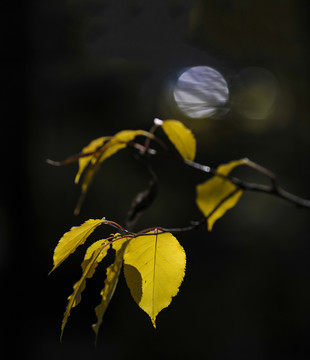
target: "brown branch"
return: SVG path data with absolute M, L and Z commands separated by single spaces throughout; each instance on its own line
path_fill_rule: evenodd
M 270 180 L 271 184 L 267 185 L 249 182 L 240 179 L 229 175 L 224 175 L 218 172 L 215 168 L 192 161 L 184 159 L 176 154 L 169 152 L 165 144 L 153 134 L 157 125 L 155 124 L 148 134 L 144 145 L 132 141 L 126 144 L 138 150 L 141 157 L 146 157 L 159 156 L 173 159 L 195 169 L 211 175 L 220 177 L 225 180 L 229 181 L 236 186 L 236 189 L 218 203 L 216 207 L 211 211 L 209 215 L 197 221 L 191 221 L 190 225 L 178 228 L 164 228 L 159 226 L 146 229 L 136 233 L 130 231 L 133 226 L 137 221 L 142 212 L 151 204 L 156 191 L 157 178 L 153 171 L 148 161 L 148 169 L 151 175 L 151 180 L 148 187 L 135 198 L 130 209 L 126 223 L 127 229 L 122 228 L 117 224 L 113 222 L 107 221 L 109 225 L 118 229 L 124 235 L 129 235 L 134 237 L 144 235 L 148 232 L 156 229 L 162 232 L 170 232 L 174 233 L 191 231 L 203 225 L 216 210 L 239 190 L 263 193 L 280 198 L 299 207 L 310 209 L 310 200 L 304 199 L 285 190 L 278 184 L 278 180 L 273 172 L 254 162 L 249 160 L 246 161 L 246 165 L 258 172 L 264 175 Z M 51 160 L 47 160 L 48 163 L 56 166 L 68 164 L 78 160 L 82 157 L 98 155 L 106 148 L 106 143 L 93 152 L 89 153 L 79 153 L 60 162 L 56 162 Z M 154 140 L 161 145 L 162 153 L 150 147 L 150 140 Z M 86 193 L 82 193 L 82 199 L 79 200 L 77 208 L 79 208 Z M 96 166 L 100 157 L 97 157 L 96 162 L 91 165 Z
M 279 185 L 277 180 L 275 174 L 256 163 L 249 161 L 248 165 L 257 171 L 267 176 L 271 181 L 271 185 L 266 185 L 249 182 L 233 177 L 229 175 L 224 175 L 216 171 L 216 170 L 197 163 L 192 164 L 188 161 L 186 161 L 185 164 L 193 167 L 201 171 L 213 174 L 229 181 L 241 189 L 245 191 L 250 191 L 263 193 L 275 196 L 282 199 L 287 201 L 299 207 L 308 208 L 310 209 L 310 200 L 304 199 L 289 192 L 285 190 Z
M 271 182 L 271 185 L 266 185 L 249 182 L 240 179 L 229 175 L 225 175 L 218 173 L 216 169 L 209 166 L 205 165 L 192 161 L 184 159 L 174 156 L 170 153 L 169 154 L 160 152 L 150 148 L 146 149 L 142 145 L 138 144 L 133 144 L 134 148 L 135 147 L 143 153 L 144 150 L 148 155 L 155 156 L 162 156 L 172 158 L 183 163 L 188 166 L 209 174 L 220 177 L 229 181 L 235 185 L 239 188 L 245 191 L 250 191 L 263 193 L 271 195 L 280 198 L 293 204 L 299 207 L 310 209 L 310 200 L 302 198 L 289 192 L 285 190 L 278 184 L 278 180 L 273 172 L 256 163 L 252 161 L 248 160 L 247 165 L 257 171 L 268 177 Z
M 192 221 L 191 225 L 185 227 L 179 228 L 169 228 L 171 229 L 166 228 L 158 227 L 162 232 L 173 232 L 171 233 L 184 232 L 191 231 L 199 227 L 205 223 L 219 208 L 221 206 L 233 196 L 241 189 L 237 188 L 236 188 L 219 202 L 209 214 L 200 220 L 198 221 Z

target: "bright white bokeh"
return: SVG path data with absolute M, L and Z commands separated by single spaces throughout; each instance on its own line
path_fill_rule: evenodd
M 229 92 L 227 83 L 222 75 L 216 70 L 210 67 L 204 66 L 197 66 L 186 69 L 179 77 L 173 91 L 173 97 L 179 109 L 186 115 L 191 118 L 203 118 L 210 117 L 221 112 L 226 112 L 225 105 L 227 103 L 229 96 Z

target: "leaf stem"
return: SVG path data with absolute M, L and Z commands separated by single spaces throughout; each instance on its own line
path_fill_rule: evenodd
M 134 234 L 132 233 L 117 223 L 113 221 L 107 220 L 104 218 L 103 219 L 105 224 L 108 224 L 113 227 L 119 230 L 120 232 L 121 230 L 122 235 L 126 234 L 130 235 Z

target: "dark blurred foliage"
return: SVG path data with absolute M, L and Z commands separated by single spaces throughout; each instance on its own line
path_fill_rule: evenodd
M 252 193 L 245 194 L 237 207 L 216 223 L 212 234 L 203 229 L 177 236 L 187 252 L 188 263 L 185 280 L 170 307 L 158 316 L 157 330 L 153 329 L 149 319 L 132 300 L 123 278 L 105 316 L 97 347 L 93 345 L 93 334 L 90 326 L 95 320 L 93 309 L 99 302 L 99 292 L 103 285 L 104 265 L 88 283 L 82 302 L 70 317 L 63 343 L 59 342 L 60 324 L 68 296 L 80 275 L 81 248 L 51 275 L 53 249 L 63 232 L 89 218 L 106 217 L 122 223 L 135 193 L 144 189 L 149 179 L 144 167 L 128 152 L 120 153 L 106 162 L 93 183 L 80 215 L 74 218 L 73 211 L 80 189 L 73 184 L 76 165 L 56 169 L 46 164 L 47 157 L 58 161 L 77 152 L 92 139 L 127 128 L 150 128 L 154 117 L 169 118 L 178 116 L 165 102 L 165 90 L 184 67 L 198 65 L 212 66 L 224 75 L 234 90 L 236 76 L 244 67 L 259 66 L 272 72 L 279 81 L 281 89 L 276 112 L 270 126 L 248 127 L 234 109 L 223 119 L 192 120 L 180 117 L 196 134 L 199 146 L 198 160 L 210 166 L 245 156 L 275 171 L 285 189 L 310 199 L 309 180 L 310 136 L 309 107 L 309 1 L 170 0 L 166 1 L 118 0 L 33 0 L 19 3 L 3 1 L 1 6 L 2 26 L 1 66 L 4 94 L 1 98 L 2 122 L 2 183 L 0 217 L 0 258 L 2 305 L 1 337 L 3 358 L 59 359 L 185 359 L 192 358 L 229 359 L 308 359 L 310 355 L 310 252 L 309 227 L 310 213 L 274 198 Z M 194 185 L 206 179 L 203 175 L 164 160 L 153 163 L 159 178 L 159 196 L 141 220 L 140 226 L 161 225 L 171 227 L 186 225 L 200 216 L 194 204 Z M 96 233 L 98 238 L 108 233 L 108 229 Z

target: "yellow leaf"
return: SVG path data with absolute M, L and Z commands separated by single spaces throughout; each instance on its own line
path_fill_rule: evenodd
M 94 162 L 93 163 L 91 159 L 91 165 L 86 169 L 85 176 L 84 176 L 81 188 L 82 190 L 82 194 L 85 194 L 95 174 L 99 168 L 99 164 L 98 161 Z
M 184 159 L 192 161 L 194 160 L 196 152 L 196 141 L 192 133 L 184 124 L 179 121 L 175 120 L 167 120 L 162 123 L 162 127 L 164 131 L 170 140 Z
M 87 146 L 83 148 L 82 153 L 86 154 L 94 152 L 103 145 L 108 138 L 106 137 L 100 137 L 90 142 Z M 90 155 L 91 156 L 87 156 L 79 158 L 79 169 L 77 174 L 75 178 L 76 185 L 79 181 L 81 176 L 85 169 L 89 164 L 92 160 L 94 156 Z
M 147 136 L 148 133 L 146 131 L 142 130 L 124 130 L 122 131 L 121 131 L 116 134 L 115 135 L 113 139 L 116 141 L 124 143 L 126 143 L 126 144 L 131 141 L 134 140 L 135 137 L 139 135 Z
M 90 245 L 86 251 L 85 256 L 84 254 L 84 259 L 81 265 L 83 271 L 85 271 L 85 270 L 92 258 L 93 254 L 98 248 L 103 249 L 105 250 L 103 251 L 101 251 L 96 260 L 97 263 L 101 262 L 106 255 L 108 250 L 110 246 L 108 246 L 109 243 L 110 242 L 105 239 L 103 239 L 95 242 L 91 245 Z
M 243 159 L 232 161 L 226 164 L 219 165 L 217 169 L 217 172 L 221 174 L 226 176 L 227 175 L 236 167 L 242 165 L 248 165 L 246 164 L 250 161 L 248 160 L 250 159 L 244 158 Z
M 71 227 L 70 231 L 66 232 L 60 240 L 55 249 L 53 258 L 54 264 L 52 271 L 62 263 L 69 255 L 75 251 L 78 246 L 83 244 L 91 233 L 95 230 L 95 228 L 104 223 L 104 220 L 98 220 L 90 219 L 85 222 L 81 225 L 77 227 Z
M 124 130 L 119 132 L 106 144 L 106 146 L 105 150 L 102 154 L 99 161 L 102 162 L 120 150 L 126 147 L 129 142 L 133 140 L 136 136 L 140 135 L 144 135 L 148 134 L 145 131 L 141 130 Z
M 86 279 L 92 277 L 99 263 L 106 255 L 109 248 L 109 241 L 105 240 L 99 240 L 91 245 L 87 250 L 82 264 L 82 268 L 83 272 L 81 277 L 79 281 L 75 283 L 73 287 L 74 291 L 68 298 L 68 302 L 62 323 L 61 332 L 61 338 L 72 308 L 76 306 L 80 303 L 81 299 L 81 294 L 85 288 L 86 284 Z
M 127 238 L 123 238 L 118 240 L 112 244 L 112 246 L 116 252 L 114 263 L 107 268 L 106 272 L 106 276 L 104 288 L 100 291 L 101 299 L 101 303 L 95 308 L 95 312 L 97 317 L 97 321 L 96 324 L 91 325 L 97 337 L 100 326 L 102 322 L 102 319 L 111 299 L 112 299 L 114 293 L 117 285 L 123 261 L 123 255 L 129 239 Z
M 235 185 L 228 180 L 219 176 L 216 176 L 197 186 L 197 195 L 196 202 L 198 206 L 207 219 L 208 230 L 211 231 L 215 222 L 226 213 L 226 211 L 234 207 L 242 195 L 243 191 L 238 189 Z M 217 169 L 217 173 L 227 176 L 235 167 L 247 164 L 248 159 L 240 159 L 242 160 L 233 161 L 227 164 L 220 165 Z
M 173 297 L 177 294 L 185 273 L 186 257 L 185 252 L 175 237 L 169 233 L 157 233 L 153 231 L 145 235 L 134 238 L 130 241 L 126 248 L 124 256 L 124 270 L 127 284 L 134 299 L 138 304 L 150 317 L 155 328 L 155 321 L 158 313 L 169 305 Z
M 150 136 L 150 134 L 142 130 L 125 130 L 120 132 L 119 132 L 111 138 L 104 137 L 97 139 L 92 142 L 85 148 L 83 150 L 87 149 L 87 151 L 94 151 L 100 147 L 102 147 L 93 156 L 87 157 L 84 161 L 84 158 L 80 158 L 79 162 L 80 166 L 79 171 L 75 179 L 75 182 L 79 181 L 82 173 L 85 169 L 85 173 L 82 184 L 82 192 L 74 212 L 75 215 L 78 215 L 80 211 L 83 202 L 89 186 L 93 178 L 100 166 L 102 162 L 116 153 L 127 146 L 128 142 L 132 141 L 135 137 L 139 135 Z M 81 166 L 80 161 L 82 161 L 82 169 Z M 111 139 L 108 142 L 107 139 Z
M 80 211 L 81 208 L 83 203 L 89 186 L 94 176 L 98 170 L 100 165 L 98 161 L 98 158 L 94 156 L 91 160 L 91 164 L 86 168 L 81 188 L 81 194 L 74 210 L 74 215 L 79 215 Z M 94 158 L 96 160 L 93 162 Z

